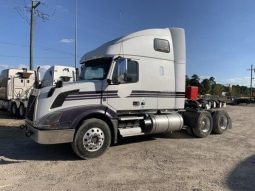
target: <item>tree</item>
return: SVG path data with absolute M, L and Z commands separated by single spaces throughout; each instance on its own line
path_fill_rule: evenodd
M 217 84 L 216 83 L 215 78 L 214 77 L 210 77 L 209 80 L 211 85 Z
M 190 85 L 190 77 L 189 79 L 188 75 L 185 76 L 186 82 L 186 87 Z
M 199 76 L 197 74 L 193 74 L 191 78 L 190 83 L 191 86 L 195 86 L 200 87 L 200 82 L 199 82 L 200 80 Z
M 201 93 L 204 94 L 209 94 L 211 91 L 211 83 L 209 79 L 204 79 L 201 83 Z
M 222 84 L 216 84 L 212 85 L 212 94 L 215 95 L 220 95 L 218 96 L 222 95 L 222 93 L 224 89 Z
M 191 78 L 194 80 L 199 81 L 200 81 L 200 79 L 198 75 L 197 74 L 193 74 Z

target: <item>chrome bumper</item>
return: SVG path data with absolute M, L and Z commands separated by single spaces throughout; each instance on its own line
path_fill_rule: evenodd
M 40 144 L 53 144 L 68 143 L 73 142 L 74 135 L 75 131 L 75 129 L 71 129 L 53 130 L 40 130 L 33 127 L 33 126 L 26 122 L 26 126 L 25 129 L 27 133 L 25 134 L 29 134 L 30 137 L 36 142 Z

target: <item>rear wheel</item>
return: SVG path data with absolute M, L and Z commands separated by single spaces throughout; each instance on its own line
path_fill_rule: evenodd
M 226 131 L 230 123 L 230 120 L 226 112 L 224 111 L 215 111 L 213 114 L 213 132 L 217 134 L 221 134 L 225 131 Z
M 213 122 L 212 117 L 210 113 L 206 111 L 201 111 L 203 112 L 198 112 L 197 118 L 195 122 L 194 120 L 193 132 L 196 137 L 202 138 L 206 137 L 211 133 L 213 126 Z
M 26 111 L 24 106 L 25 105 L 21 103 L 19 109 L 19 115 L 22 119 L 23 118 L 25 117 L 25 113 Z
M 88 159 L 95 158 L 103 154 L 110 145 L 111 137 L 111 133 L 109 127 L 105 121 L 96 118 L 92 118 L 84 121 L 79 128 L 76 133 L 72 145 L 73 150 L 77 155 L 83 159 Z
M 17 115 L 17 106 L 15 102 L 13 102 L 11 106 L 11 114 L 13 115 Z

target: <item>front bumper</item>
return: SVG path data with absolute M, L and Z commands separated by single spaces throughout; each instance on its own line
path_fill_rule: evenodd
M 70 129 L 52 130 L 41 130 L 37 129 L 27 122 L 26 121 L 26 125 L 25 129 L 27 133 L 34 141 L 40 144 L 53 144 L 68 143 L 73 142 L 74 135 L 75 133 L 75 129 Z

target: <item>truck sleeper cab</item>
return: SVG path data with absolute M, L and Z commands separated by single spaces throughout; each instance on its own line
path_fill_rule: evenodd
M 177 28 L 167 28 L 165 29 L 150 29 L 137 32 L 111 41 L 84 55 L 81 60 L 81 80 L 77 82 L 38 89 L 34 89 L 29 99 L 26 121 L 27 136 L 31 136 L 38 143 L 45 144 L 72 143 L 73 150 L 81 158 L 88 159 L 97 157 L 104 153 L 111 143 L 116 143 L 119 136 L 124 137 L 147 134 L 167 133 L 180 130 L 189 126 L 197 137 L 207 137 L 213 129 L 215 132 L 222 133 L 230 126 L 230 119 L 225 111 L 207 110 L 184 109 L 185 97 L 185 70 L 186 66 L 185 39 L 184 30 Z

